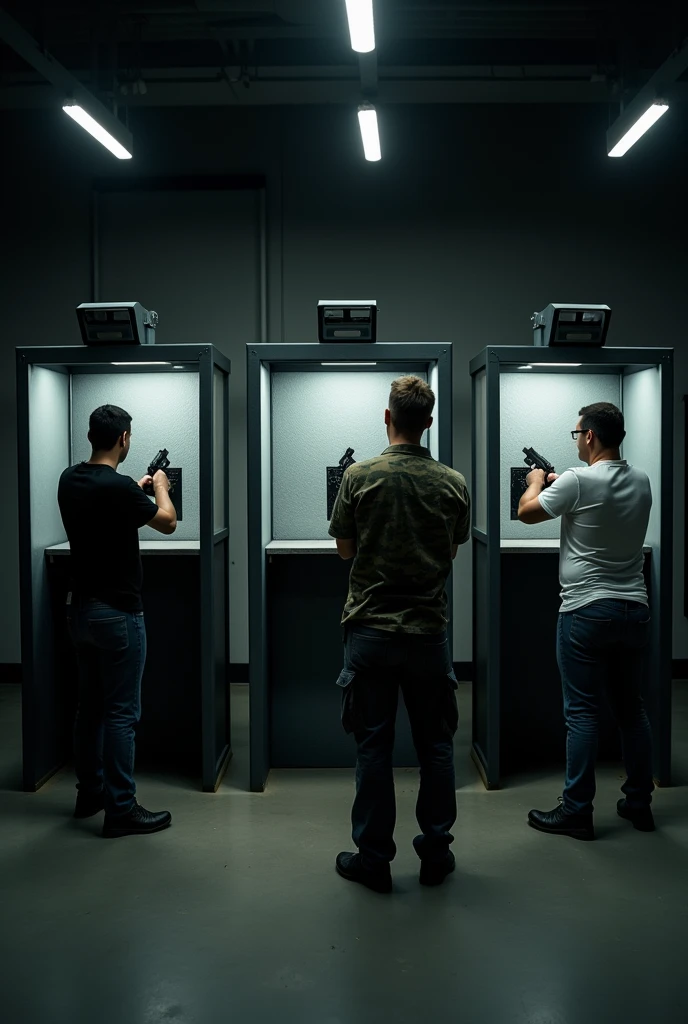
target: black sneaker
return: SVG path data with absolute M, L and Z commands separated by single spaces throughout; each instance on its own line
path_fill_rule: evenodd
M 146 835 L 162 831 L 171 825 L 171 815 L 169 811 L 151 812 L 136 803 L 128 814 L 121 816 L 110 817 L 106 815 L 102 834 L 104 838 L 114 838 L 131 835 Z
M 336 857 L 336 869 L 339 875 L 348 880 L 359 882 L 370 889 L 379 893 L 388 893 L 392 891 L 392 879 L 389 865 L 378 869 L 369 869 L 362 864 L 360 854 L 343 852 Z
M 655 830 L 655 826 L 653 814 L 650 806 L 639 808 L 633 808 L 628 806 L 626 799 L 622 798 L 617 802 L 617 812 L 619 816 L 628 820 L 632 823 L 635 829 L 644 832 L 651 832 Z
M 579 840 L 590 841 L 595 839 L 595 834 L 592 814 L 584 815 L 575 815 L 567 814 L 562 805 L 560 805 L 551 811 L 546 812 L 535 810 L 531 810 L 528 815 L 528 824 L 535 829 L 542 832 L 559 835 L 565 835 Z
M 437 886 L 443 883 L 446 877 L 455 870 L 456 863 L 454 854 L 450 851 L 448 851 L 445 858 L 438 862 L 425 860 L 421 861 L 421 865 L 419 879 L 421 885 L 428 886 Z
M 73 818 L 80 819 L 85 819 L 93 816 L 104 809 L 104 791 L 101 790 L 95 793 L 90 793 L 78 791 L 77 796 Z

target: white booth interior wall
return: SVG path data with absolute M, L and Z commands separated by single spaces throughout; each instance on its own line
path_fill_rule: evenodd
M 213 478 L 214 494 L 214 530 L 218 531 L 228 527 L 228 511 L 225 500 L 225 482 L 228 471 L 227 458 L 227 452 L 228 440 L 227 436 L 224 385 L 224 378 L 220 369 L 215 366 L 213 381 L 213 398 L 214 470 Z
M 91 449 L 87 438 L 89 417 L 94 409 L 104 404 L 118 405 L 132 416 L 132 437 L 130 454 L 118 471 L 137 480 L 146 474 L 148 466 L 161 448 L 168 448 L 171 467 L 182 468 L 183 504 L 183 518 L 173 536 L 168 538 L 145 526 L 140 532 L 140 540 L 200 540 L 199 480 L 199 382 L 197 373 L 181 372 L 175 373 L 138 372 L 130 373 L 76 374 L 72 376 L 72 464 L 89 459 Z
M 576 446 L 569 432 L 576 427 L 579 409 L 594 402 L 605 401 L 621 406 L 621 378 L 615 374 L 596 374 L 534 373 L 524 371 L 520 373 L 503 373 L 500 377 L 500 513 L 502 539 L 543 539 L 559 537 L 560 524 L 558 520 L 527 526 L 510 518 L 510 484 L 512 467 L 525 467 L 522 447 L 532 447 L 554 465 L 556 472 L 583 465 L 578 459 Z
M 474 509 L 474 523 L 477 530 L 487 532 L 487 487 L 488 481 L 487 448 L 487 380 L 485 369 L 476 374 L 474 395 L 475 407 L 474 422 L 475 468 L 474 491 L 472 498 Z
M 624 458 L 631 464 L 644 470 L 650 478 L 653 502 L 646 541 L 656 548 L 660 542 L 661 504 L 660 473 L 661 459 L 661 371 L 657 366 L 623 377 L 622 397 L 626 431 L 622 452 Z
M 64 542 L 66 537 L 57 502 L 57 492 L 60 475 L 69 464 L 69 379 L 66 374 L 36 366 L 30 369 L 29 398 L 30 472 L 32 548 L 35 571 L 42 572 L 45 547 Z
M 357 462 L 380 454 L 388 445 L 384 420 L 392 380 L 406 372 L 403 367 L 390 367 L 386 372 L 320 372 L 316 371 L 274 372 L 272 378 L 273 540 L 311 540 L 328 538 L 326 467 L 336 466 L 348 447 L 355 449 L 353 457 Z M 427 381 L 427 374 L 413 371 L 415 375 Z
M 56 499 L 60 475 L 69 463 L 69 379 L 67 375 L 41 367 L 31 367 L 29 373 L 29 418 L 31 533 L 31 563 L 34 619 L 34 632 L 48 632 L 52 630 L 51 609 L 44 548 L 67 540 Z

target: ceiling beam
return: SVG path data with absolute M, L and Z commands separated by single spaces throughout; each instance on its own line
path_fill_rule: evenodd
M 228 89 L 224 78 L 218 75 L 211 79 L 204 73 L 199 81 L 183 77 L 176 81 L 157 78 L 143 72 L 147 88 L 146 95 L 121 97 L 131 109 L 165 107 L 344 104 L 357 106 L 361 99 L 359 78 L 356 74 L 346 78 L 252 79 L 249 88 Z M 417 79 L 379 80 L 376 102 L 383 104 L 450 104 L 471 103 L 530 104 L 609 103 L 609 89 L 606 81 L 558 81 L 494 79 L 448 80 L 440 79 Z M 0 109 L 48 107 L 53 102 L 45 84 L 7 85 L 0 90 Z
M 94 94 L 84 87 L 78 79 L 51 56 L 46 50 L 42 49 L 33 37 L 7 13 L 0 8 L 0 38 L 49 83 L 55 89 L 48 92 L 43 87 L 44 100 L 52 104 L 59 102 L 60 106 L 68 102 L 79 105 L 85 110 L 112 136 L 131 154 L 133 150 L 133 137 L 125 126 Z
M 362 95 L 365 99 L 374 99 L 378 89 L 378 71 L 377 50 L 358 54 L 361 91 Z

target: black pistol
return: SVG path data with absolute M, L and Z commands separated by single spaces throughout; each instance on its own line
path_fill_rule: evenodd
M 523 451 L 525 456 L 524 462 L 532 469 L 536 468 L 544 471 L 545 475 L 545 486 L 549 486 L 550 482 L 548 479 L 548 475 L 555 472 L 554 466 L 549 463 L 549 461 L 539 454 L 532 448 L 523 447 Z
M 167 449 L 161 449 L 148 467 L 148 475 L 153 477 L 157 471 L 161 470 L 166 471 L 170 465 L 170 461 L 168 457 L 169 453 Z M 153 483 L 149 483 L 144 486 L 144 492 L 151 497 L 154 493 Z
M 342 473 L 351 465 L 355 463 L 355 461 L 352 457 L 354 453 L 354 448 L 347 448 L 343 457 L 339 461 L 339 465 L 342 469 Z

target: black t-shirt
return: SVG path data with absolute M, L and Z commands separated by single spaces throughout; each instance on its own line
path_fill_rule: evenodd
M 119 474 L 108 465 L 81 463 L 65 470 L 59 480 L 58 501 L 65 529 L 70 545 L 73 586 L 76 593 L 84 597 L 96 598 L 122 611 L 135 612 L 143 610 L 141 592 L 143 574 L 139 547 L 138 530 L 154 517 L 158 509 L 133 479 Z

